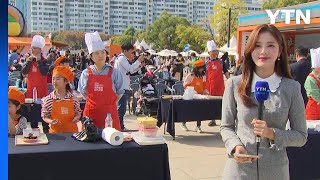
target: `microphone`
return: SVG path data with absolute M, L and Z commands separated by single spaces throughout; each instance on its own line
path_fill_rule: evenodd
M 255 85 L 255 89 L 254 94 L 257 101 L 259 102 L 258 107 L 258 119 L 262 120 L 263 118 L 263 111 L 264 101 L 268 99 L 269 97 L 269 93 L 270 91 L 268 82 L 264 81 L 257 81 Z
M 257 81 L 255 85 L 254 93 L 255 97 L 259 104 L 258 105 L 258 119 L 261 120 L 263 119 L 263 113 L 264 101 L 268 99 L 269 97 L 269 93 L 270 91 L 268 82 L 264 81 Z M 257 147 L 256 152 L 257 156 L 259 153 L 260 141 L 261 139 L 259 135 L 257 135 L 256 138 Z M 259 180 L 259 161 L 257 158 L 257 179 Z

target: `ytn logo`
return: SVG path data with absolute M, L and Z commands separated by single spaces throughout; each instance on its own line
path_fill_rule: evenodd
M 256 92 L 265 91 L 267 91 L 267 88 L 265 87 L 256 87 Z
M 279 13 L 280 11 L 285 17 L 285 24 L 290 24 L 291 16 L 292 13 L 295 14 L 296 20 L 296 24 L 300 24 L 300 19 L 302 18 L 305 24 L 310 24 L 310 10 L 306 10 L 304 15 L 303 12 L 299 9 L 296 10 L 292 9 L 286 9 L 282 10 L 276 10 L 274 14 L 271 10 L 266 10 L 267 13 L 270 19 L 270 23 L 273 24 L 275 24 L 276 19 L 278 19 Z

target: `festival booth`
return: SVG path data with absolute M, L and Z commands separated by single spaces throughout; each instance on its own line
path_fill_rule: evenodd
M 297 46 L 302 46 L 308 48 L 315 48 L 320 47 L 320 1 L 313 2 L 282 8 L 283 9 L 290 9 L 301 10 L 305 16 L 305 10 L 310 10 L 310 24 L 306 24 L 301 18 L 300 24 L 296 24 L 296 13 L 292 14 L 290 24 L 285 24 L 285 14 L 280 11 L 279 16 L 276 20 L 275 25 L 283 34 L 286 40 L 287 45 L 288 49 L 288 53 L 290 61 L 295 61 L 295 56 L 294 52 Z M 239 15 L 238 20 L 238 30 L 237 35 L 238 39 L 237 46 L 237 50 L 241 58 L 244 54 L 244 49 L 247 41 L 250 34 L 256 26 L 263 24 L 270 24 L 270 19 L 265 11 L 256 12 L 244 15 Z M 272 10 L 273 14 L 276 10 L 282 10 L 280 9 Z

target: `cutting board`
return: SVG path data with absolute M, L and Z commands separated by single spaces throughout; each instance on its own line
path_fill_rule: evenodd
M 29 143 L 28 142 L 24 142 L 23 139 L 23 135 L 16 135 L 15 138 L 15 145 L 18 146 L 24 146 L 39 145 L 47 145 L 49 142 L 47 137 L 46 134 L 40 134 L 39 138 L 38 136 L 38 141 Z
M 165 143 L 165 139 L 160 135 L 156 135 L 158 136 L 150 138 L 148 137 L 141 137 L 139 134 L 139 132 L 133 132 L 132 135 L 133 138 L 136 143 L 140 145 L 152 145 L 163 144 Z

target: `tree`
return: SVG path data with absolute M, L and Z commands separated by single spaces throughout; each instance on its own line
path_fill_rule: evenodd
M 156 21 L 149 26 L 148 26 L 145 34 L 145 38 L 147 42 L 151 42 L 155 45 L 153 45 L 153 49 L 160 50 L 164 48 L 170 49 L 177 50 L 177 44 L 180 43 L 177 37 L 176 30 L 176 26 L 181 25 L 190 26 L 190 24 L 187 20 L 187 19 L 182 17 L 176 16 L 174 16 L 165 11 L 164 11 Z
M 211 26 L 216 30 L 215 41 L 220 47 L 227 43 L 228 33 L 228 8 L 232 8 L 231 14 L 231 18 L 230 22 L 231 26 L 230 31 L 230 36 L 236 35 L 238 24 L 238 20 L 237 16 L 240 14 L 245 14 L 248 12 L 245 7 L 245 3 L 241 0 L 219 0 L 215 3 L 214 8 L 214 15 L 212 15 L 210 19 L 211 21 Z M 222 3 L 225 3 L 225 8 L 222 7 Z
M 205 28 L 210 34 L 212 39 L 214 39 L 214 29 L 211 25 L 210 23 L 210 19 L 214 18 L 213 17 L 213 16 L 211 17 L 206 17 L 202 19 L 202 24 Z M 213 21 L 212 19 L 211 21 Z
M 121 45 L 125 43 L 131 43 L 131 36 L 127 35 L 115 35 L 111 37 L 111 43 L 114 44 Z
M 190 26 L 178 25 L 176 29 L 177 39 L 179 43 L 178 42 L 177 47 L 179 51 L 183 51 L 184 49 L 185 44 L 189 43 L 190 49 L 191 49 L 198 52 L 202 52 L 204 51 L 206 46 L 206 42 L 211 38 L 212 38 L 210 34 L 208 33 L 203 29 L 200 26 L 196 25 Z
M 270 0 L 265 2 L 264 1 L 263 8 L 264 9 L 272 9 L 284 7 L 295 5 L 306 3 L 314 1 L 317 1 L 315 0 Z

